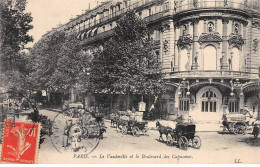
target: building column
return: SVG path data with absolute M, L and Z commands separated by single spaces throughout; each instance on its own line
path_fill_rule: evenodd
M 192 61 L 192 70 L 194 69 L 198 69 L 198 64 L 197 59 L 198 61 L 198 54 L 197 56 L 198 50 L 198 27 L 199 19 L 197 18 L 196 17 L 193 21 L 193 46 Z M 196 62 L 195 60 L 196 58 Z
M 247 41 L 246 40 L 246 32 L 247 24 L 243 24 L 243 39 L 245 43 L 244 44 L 242 48 L 242 52 L 243 56 L 242 54 L 243 59 L 242 62 L 243 62 L 242 69 L 244 69 L 244 71 L 247 71 L 247 60 L 246 45 Z
M 174 35 L 175 33 L 174 38 L 174 71 L 178 71 L 179 68 L 178 63 L 179 62 L 178 53 L 177 40 L 177 36 L 176 31 L 177 33 L 176 28 L 177 30 L 177 26 L 175 23 L 174 28 Z
M 228 57 L 227 53 L 228 55 L 227 51 L 228 41 L 227 37 L 228 39 L 227 34 L 227 26 L 229 22 L 228 18 L 224 18 L 222 19 L 223 27 L 223 31 L 222 40 L 223 38 L 222 47 L 223 57 L 222 70 L 227 70 L 228 68 L 228 62 L 227 55 Z

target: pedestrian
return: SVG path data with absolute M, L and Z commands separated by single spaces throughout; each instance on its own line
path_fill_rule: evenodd
M 226 105 L 224 108 L 224 112 L 222 118 L 223 122 L 222 123 L 224 127 L 223 132 L 226 127 L 230 133 L 231 132 L 228 121 L 227 120 L 227 116 L 229 113 L 229 111 Z

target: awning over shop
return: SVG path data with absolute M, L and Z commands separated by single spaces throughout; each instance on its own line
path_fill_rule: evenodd
M 91 31 L 93 30 L 89 29 L 91 30 L 88 30 L 86 34 L 86 38 L 90 37 Z
M 96 32 L 99 27 L 97 27 L 93 29 L 92 32 L 92 36 L 94 36 Z
M 84 34 L 85 36 L 86 32 L 83 32 L 80 37 L 80 39 L 84 39 Z

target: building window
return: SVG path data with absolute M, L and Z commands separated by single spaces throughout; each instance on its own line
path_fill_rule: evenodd
M 214 29 L 214 23 L 213 22 L 209 22 L 207 28 L 208 26 L 208 32 L 212 32 Z
M 157 60 L 159 61 L 160 57 L 160 52 L 161 51 L 157 50 L 155 52 Z
M 185 35 L 189 32 L 188 31 L 187 25 L 183 25 L 182 34 Z
M 166 2 L 164 5 L 164 9 L 167 10 L 169 9 L 169 2 Z
M 189 111 L 190 99 L 187 94 L 187 91 L 189 90 L 185 89 L 181 89 L 181 93 L 179 99 L 179 110 L 182 111 Z
M 239 25 L 240 24 L 236 23 L 234 25 L 234 32 L 235 34 L 239 34 Z
M 239 112 L 239 102 L 237 98 L 235 97 L 233 97 L 229 99 L 229 112 L 233 113 L 238 112 Z
M 202 97 L 201 108 L 201 112 L 216 112 L 217 108 L 217 102 L 216 95 L 213 91 L 209 90 L 203 94 Z
M 149 16 L 153 15 L 152 14 L 151 9 L 152 8 L 148 9 L 149 13 Z

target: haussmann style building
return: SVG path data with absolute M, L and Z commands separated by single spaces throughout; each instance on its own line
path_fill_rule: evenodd
M 67 23 L 57 28 L 56 30 L 64 30 L 68 33 L 76 32 L 78 36 L 84 43 L 83 49 L 90 53 L 94 52 L 93 46 L 99 47 L 105 39 L 110 38 L 113 34 L 113 29 L 116 25 L 116 22 L 122 14 L 129 10 L 134 10 L 138 16 L 147 22 L 148 27 L 153 27 L 155 30 L 152 38 L 156 46 L 155 52 L 161 62 L 163 67 L 164 79 L 168 81 L 169 85 L 169 90 L 160 98 L 161 110 L 167 113 L 167 118 L 178 115 L 190 116 L 196 121 L 220 121 L 223 113 L 225 105 L 229 108 L 230 113 L 237 113 L 246 106 L 254 112 L 260 117 L 259 88 L 260 56 L 259 52 L 260 28 L 260 0 L 111 0 L 100 4 L 95 8 L 90 10 L 86 10 L 84 14 L 78 16 Z

